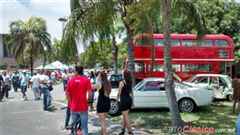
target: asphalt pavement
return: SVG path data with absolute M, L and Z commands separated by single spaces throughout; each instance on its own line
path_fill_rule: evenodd
M 35 101 L 32 90 L 28 89 L 27 93 L 28 99 L 27 101 L 22 101 L 22 95 L 19 88 L 18 92 L 14 92 L 11 90 L 9 94 L 9 99 L 4 98 L 4 102 L 0 102 L 0 135 L 69 135 L 70 131 L 63 130 L 60 128 L 64 125 L 65 117 L 65 109 L 60 109 L 66 106 L 63 102 L 65 99 L 65 94 L 63 90 L 63 84 L 59 84 L 54 86 L 54 90 L 51 92 L 53 101 L 52 102 L 56 109 L 54 112 L 43 111 L 43 105 L 42 100 Z M 89 133 L 92 135 L 99 135 L 100 125 L 98 118 L 95 111 L 89 113 L 89 120 L 88 124 L 89 128 Z M 114 135 L 118 134 L 121 130 L 121 123 L 117 123 L 112 121 L 107 121 L 107 131 L 109 135 Z M 136 135 L 147 135 L 147 133 L 135 130 L 134 133 Z
M 22 101 L 21 96 L 21 92 L 16 92 L 10 91 L 10 95 L 9 99 L 4 99 L 4 102 L 0 102 L 0 109 L 1 113 L 0 120 L 0 135 L 64 135 L 68 134 L 68 132 L 61 129 L 61 126 L 65 124 L 63 124 L 65 116 L 65 110 L 56 110 L 53 112 L 43 111 L 43 105 L 42 100 L 36 101 L 34 100 L 33 93 L 30 89 L 28 89 L 27 96 L 28 96 L 28 100 L 26 101 Z M 57 108 L 61 108 L 62 106 L 58 104 L 54 103 L 53 104 Z

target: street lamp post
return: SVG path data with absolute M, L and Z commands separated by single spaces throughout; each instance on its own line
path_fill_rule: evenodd
M 62 32 L 64 35 L 64 26 L 66 21 L 67 23 L 67 19 L 63 17 L 62 17 L 58 19 L 61 23 L 62 21 Z

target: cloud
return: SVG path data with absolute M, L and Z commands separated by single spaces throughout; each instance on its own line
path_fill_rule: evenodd
M 51 34 L 52 38 L 56 38 L 60 39 L 62 34 L 62 23 L 58 21 L 58 18 L 63 17 L 69 16 L 70 12 L 70 1 L 68 0 L 2 0 L 1 7 L 1 18 L 2 20 L 0 26 L 0 31 L 1 33 L 5 33 L 9 32 L 9 26 L 10 22 L 14 21 L 19 19 L 24 20 L 28 19 L 29 17 L 36 16 L 44 18 L 46 20 L 48 28 L 48 32 Z

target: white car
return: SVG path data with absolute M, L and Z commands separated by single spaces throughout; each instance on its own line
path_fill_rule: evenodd
M 209 90 L 212 90 L 214 94 L 214 98 L 219 99 L 227 99 L 232 102 L 233 98 L 232 94 L 233 96 L 232 80 L 229 76 L 225 75 L 217 74 L 197 74 L 185 82 L 183 82 L 189 85 L 198 87 L 205 88 Z
M 167 93 L 165 89 L 165 79 L 163 78 L 148 78 L 143 80 L 135 86 L 133 90 L 134 94 L 134 100 L 135 108 L 169 108 Z M 185 112 L 191 112 L 198 106 L 204 106 L 208 105 L 212 102 L 213 98 L 213 92 L 202 88 L 198 88 L 178 82 L 174 82 L 175 89 L 177 100 L 177 101 L 180 111 Z M 115 116 L 119 114 L 119 108 L 116 104 L 117 89 L 111 91 L 110 97 L 111 99 L 111 109 L 109 112 L 110 115 Z

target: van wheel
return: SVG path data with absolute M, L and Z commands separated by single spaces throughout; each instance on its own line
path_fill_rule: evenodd
M 116 101 L 116 99 L 110 99 L 110 109 L 108 113 L 109 115 L 114 116 L 120 116 L 121 115 L 120 106 L 119 107 L 120 104 L 121 103 Z M 115 103 L 117 102 L 117 104 Z

